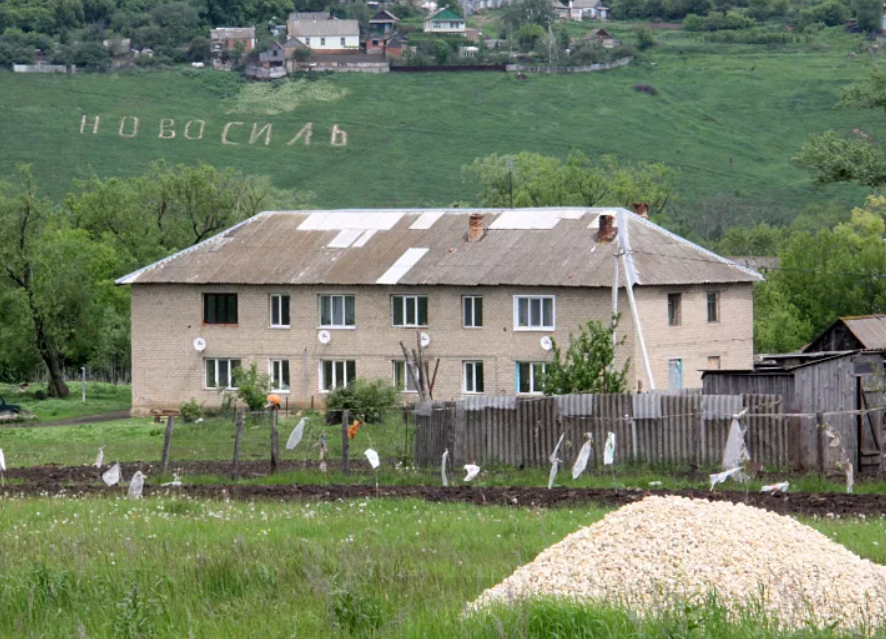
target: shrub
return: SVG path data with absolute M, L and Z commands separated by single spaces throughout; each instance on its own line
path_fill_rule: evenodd
M 198 404 L 194 398 L 191 398 L 189 402 L 182 403 L 179 407 L 180 413 L 182 418 L 185 423 L 192 423 L 203 416 L 203 412 L 202 407 Z
M 637 40 L 637 47 L 641 52 L 652 48 L 657 44 L 652 30 L 648 27 L 640 27 L 636 29 L 635 33 Z
M 799 24 L 802 30 L 805 30 L 807 26 L 817 23 L 822 23 L 826 26 L 832 27 L 844 24 L 849 20 L 850 14 L 850 10 L 847 6 L 836 0 L 832 0 L 801 11 Z
M 545 395 L 555 395 L 573 393 L 618 393 L 627 391 L 627 377 L 630 361 L 627 361 L 621 370 L 617 370 L 614 365 L 616 346 L 624 344 L 624 338 L 616 344 L 613 343 L 614 326 L 604 327 L 600 321 L 589 320 L 585 326 L 580 326 L 578 336 L 570 334 L 568 347 L 562 357 L 560 346 L 553 339 L 552 360 L 547 365 L 542 376 L 542 385 Z
M 348 410 L 352 416 L 367 423 L 378 423 L 383 419 L 385 414 L 399 404 L 399 393 L 389 380 L 377 378 L 370 381 L 363 378 L 357 378 L 346 386 L 340 386 L 331 391 L 327 397 L 327 408 L 337 410 Z
M 41 389 L 38 389 L 38 390 L 34 392 L 33 396 L 35 400 L 40 401 L 46 400 L 47 396 L 46 392 Z
M 683 26 L 685 30 L 690 31 L 699 31 L 703 29 L 705 21 L 703 17 L 695 14 L 689 14 L 683 21 Z
M 232 374 L 234 382 L 237 388 L 237 395 L 248 407 L 250 411 L 257 411 L 263 409 L 266 404 L 271 385 L 270 375 L 266 373 L 258 373 L 257 362 L 253 362 L 248 369 L 240 367 L 233 370 Z
M 729 11 L 725 13 L 713 12 L 706 17 L 703 29 L 711 31 L 725 30 L 746 29 L 754 27 L 756 23 L 754 19 L 734 11 Z

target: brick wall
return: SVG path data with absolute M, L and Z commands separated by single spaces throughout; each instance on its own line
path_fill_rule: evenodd
M 463 361 L 483 361 L 486 395 L 515 393 L 515 361 L 545 361 L 551 355 L 540 347 L 540 338 L 548 334 L 566 345 L 569 333 L 589 319 L 609 320 L 612 294 L 607 290 L 580 289 L 416 287 L 298 287 L 134 285 L 132 290 L 133 412 L 141 415 L 154 408 L 173 408 L 192 397 L 207 406 L 219 405 L 221 394 L 204 388 L 204 358 L 240 358 L 245 366 L 255 360 L 263 372 L 268 370 L 270 359 L 290 360 L 290 404 L 322 403 L 319 369 L 321 359 L 355 359 L 358 377 L 392 377 L 392 360 L 403 360 L 399 342 L 414 346 L 417 329 L 391 327 L 390 294 L 428 294 L 428 327 L 423 329 L 432 338 L 426 353 L 430 359 L 441 358 L 434 398 L 443 399 L 461 396 Z M 690 374 L 690 367 L 715 350 L 724 353 L 723 367 L 748 367 L 751 362 L 751 285 L 723 289 L 722 311 L 724 320 L 719 326 L 707 326 L 689 295 L 683 295 L 684 325 L 674 332 L 667 327 L 667 301 L 658 290 L 637 289 L 637 298 L 659 388 L 667 383 L 667 357 L 677 354 L 685 355 L 686 386 L 700 386 L 700 375 Z M 556 331 L 513 331 L 514 294 L 556 294 Z M 356 296 L 356 329 L 329 329 L 333 339 L 325 346 L 318 341 L 319 322 L 318 299 L 319 294 L 352 294 Z M 238 294 L 238 326 L 202 325 L 202 293 L 233 292 Z M 641 357 L 635 341 L 627 298 L 623 291 L 618 302 L 623 315 L 618 335 L 629 338 L 620 350 L 622 362 L 629 355 L 632 362 L 631 388 L 637 387 L 637 377 L 643 375 Z M 290 294 L 291 329 L 269 328 L 269 294 Z M 483 295 L 484 328 L 462 328 L 462 295 Z M 201 354 L 192 347 L 195 337 L 205 338 L 208 347 Z M 726 321 L 727 311 L 735 318 Z M 700 342 L 690 348 L 692 339 Z

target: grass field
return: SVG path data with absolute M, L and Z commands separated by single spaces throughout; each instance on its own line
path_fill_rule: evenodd
M 32 163 L 45 191 L 59 199 L 74 177 L 141 174 L 154 159 L 188 163 L 200 160 L 272 177 L 276 186 L 315 191 L 317 207 L 431 206 L 475 199 L 476 188 L 462 181 L 460 167 L 481 155 L 528 150 L 563 156 L 575 147 L 592 156 L 613 153 L 630 160 L 662 161 L 680 170 L 678 206 L 693 209 L 720 193 L 735 196 L 757 207 L 760 216 L 774 220 L 790 218 L 804 203 L 823 201 L 859 202 L 863 192 L 846 186 L 814 190 L 807 174 L 790 161 L 810 133 L 832 128 L 844 133 L 858 126 L 876 135 L 886 122 L 882 113 L 833 110 L 843 87 L 866 76 L 872 63 L 869 55 L 846 56 L 858 50 L 861 39 L 834 28 L 816 36 L 816 42 L 778 47 L 705 44 L 682 32 L 658 32 L 662 46 L 627 68 L 605 73 L 532 76 L 524 83 L 505 73 L 335 75 L 273 91 L 265 87 L 238 94 L 233 76 L 207 71 L 134 72 L 64 76 L 0 73 L 0 176 L 9 174 L 16 163 Z M 185 139 L 184 124 L 197 118 L 206 121 L 203 139 Z M 126 115 L 140 118 L 136 137 L 120 137 L 120 123 Z M 348 134 L 346 146 L 331 146 L 331 129 L 335 124 Z M 305 136 L 287 145 L 308 121 L 314 126 L 310 146 L 303 146 Z M 650 82 L 661 94 L 655 97 L 634 91 L 633 85 Z M 269 144 L 258 133 L 266 122 L 274 125 Z M 627 25 L 611 24 L 612 31 L 630 41 Z M 234 121 L 227 138 L 237 144 L 221 144 L 224 126 Z M 92 133 L 92 118 L 102 116 L 97 134 Z M 133 134 L 134 120 L 128 119 L 121 130 Z M 188 135 L 197 137 L 199 124 L 193 124 Z M 80 133 L 82 115 L 90 122 Z M 256 122 L 256 139 L 249 143 Z
M 605 511 L 591 508 L 540 511 L 385 500 L 323 504 L 282 504 L 153 499 L 138 503 L 108 499 L 0 499 L 0 636 L 28 638 L 151 639 L 169 638 L 220 639 L 288 639 L 294 637 L 393 637 L 412 638 L 495 637 L 696 638 L 711 637 L 771 638 L 784 636 L 751 622 L 729 627 L 714 609 L 680 610 L 664 621 L 642 623 L 628 613 L 594 607 L 543 607 L 466 620 L 460 616 L 465 604 L 563 536 L 598 520 Z M 866 558 L 883 563 L 882 521 L 853 519 L 836 522 L 808 522 Z M 810 639 L 836 636 L 829 632 L 805 631 L 798 635 Z
M 131 387 L 127 385 L 117 385 L 99 382 L 87 382 L 86 402 L 82 401 L 82 388 L 80 382 L 67 382 L 72 395 L 65 399 L 50 399 L 38 400 L 33 396 L 38 390 L 45 392 L 46 388 L 45 384 L 32 384 L 24 391 L 18 385 L 0 384 L 0 393 L 8 403 L 19 405 L 25 412 L 35 415 L 40 423 L 65 420 L 78 417 L 128 410 L 131 406 Z

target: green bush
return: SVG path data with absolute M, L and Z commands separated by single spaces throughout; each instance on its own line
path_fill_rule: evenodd
M 640 27 L 636 29 L 635 33 L 637 40 L 637 48 L 641 51 L 645 51 L 656 46 L 656 41 L 652 30 L 648 27 Z
M 181 403 L 179 409 L 182 418 L 185 423 L 192 423 L 203 416 L 203 411 L 201 407 L 194 398 L 191 398 L 189 402 Z
M 366 423 L 377 423 L 383 420 L 385 414 L 399 404 L 399 393 L 389 380 L 377 378 L 370 381 L 363 378 L 357 378 L 346 386 L 340 386 L 331 391 L 327 397 L 327 408 L 337 410 L 348 410 L 352 416 Z
M 561 354 L 560 345 L 553 339 L 552 359 L 547 365 L 542 376 L 542 385 L 545 395 L 557 395 L 573 393 L 615 393 L 626 392 L 630 359 L 626 362 L 620 371 L 614 366 L 616 346 L 623 346 L 624 338 L 617 343 L 613 343 L 614 326 L 605 326 L 599 321 L 589 320 L 585 326 L 580 326 L 578 335 L 569 334 L 569 344 L 565 353 Z
M 801 30 L 805 30 L 807 26 L 817 23 L 822 23 L 826 26 L 830 27 L 844 24 L 850 19 L 850 10 L 847 6 L 836 0 L 829 1 L 800 11 L 800 19 L 799 23 Z
M 705 21 L 703 17 L 695 14 L 688 14 L 683 21 L 683 26 L 685 30 L 690 31 L 699 31 L 703 29 Z
M 258 411 L 263 409 L 267 403 L 267 396 L 270 392 L 271 382 L 269 374 L 258 372 L 257 363 L 253 362 L 247 370 L 241 367 L 233 369 L 232 375 L 237 391 L 237 396 L 246 404 L 250 411 Z

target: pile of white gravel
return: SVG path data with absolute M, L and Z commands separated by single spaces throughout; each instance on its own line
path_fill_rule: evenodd
M 844 630 L 876 627 L 886 621 L 886 567 L 862 559 L 815 530 L 788 517 L 744 505 L 673 497 L 650 497 L 606 515 L 600 522 L 571 534 L 483 594 L 468 608 L 477 611 L 491 604 L 538 597 L 607 602 L 647 615 L 684 603 L 702 603 L 715 590 L 725 608 L 733 614 L 762 607 L 769 617 L 788 627 L 833 625 Z

